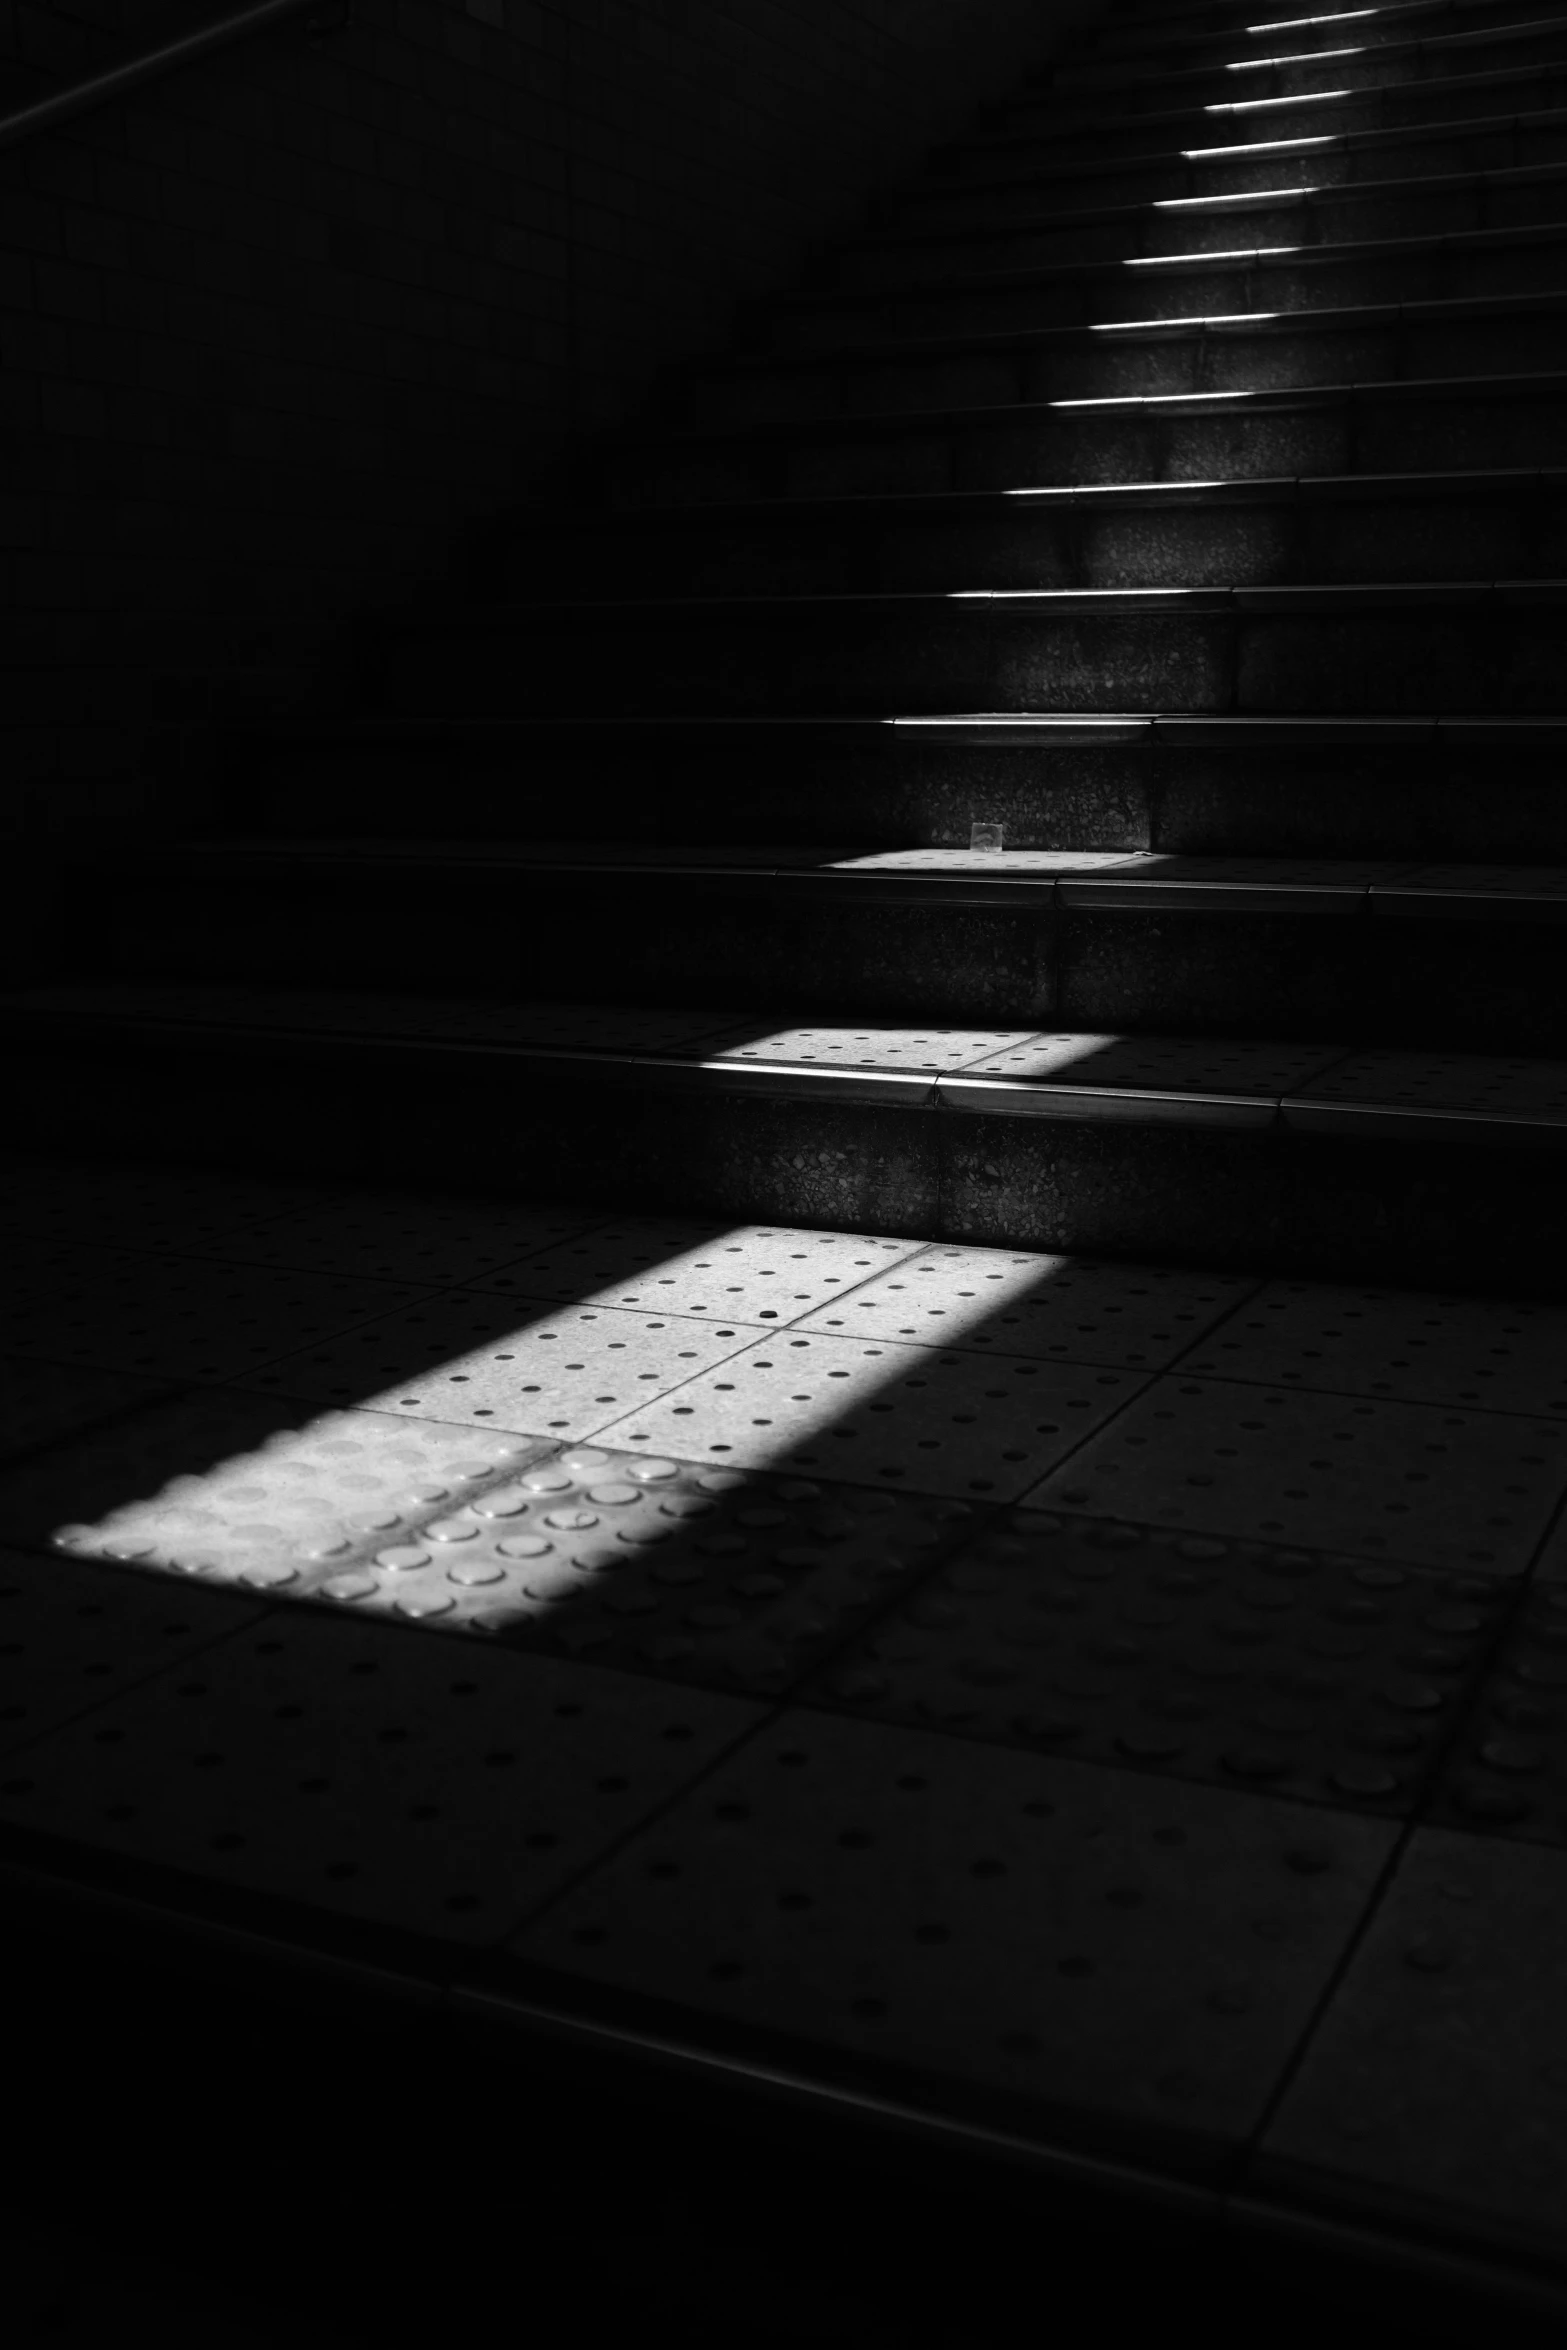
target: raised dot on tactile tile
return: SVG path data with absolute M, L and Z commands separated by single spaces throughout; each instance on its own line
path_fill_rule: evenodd
M 444 1544 L 461 1543 L 475 1539 L 480 1531 L 479 1525 L 473 1520 L 453 1518 L 436 1522 L 422 1529 L 422 1538 Z
M 607 1483 L 590 1489 L 587 1498 L 597 1505 L 608 1507 L 620 1507 L 639 1501 L 642 1497 L 637 1486 L 627 1483 Z
M 1510 1775 L 1532 1775 L 1546 1768 L 1547 1757 L 1543 1749 L 1530 1741 L 1503 1736 L 1484 1739 L 1477 1749 L 1477 1759 L 1489 1769 Z
M 1089 1539 L 1095 1547 L 1107 1549 L 1127 1549 L 1140 1545 L 1145 1538 L 1141 1529 L 1120 1523 L 1110 1523 L 1100 1527 L 1090 1534 Z
M 714 1507 L 713 1502 L 695 1495 L 674 1494 L 665 1498 L 659 1505 L 660 1513 L 665 1516 L 679 1518 L 708 1514 Z
M 788 1524 L 788 1512 L 776 1508 L 759 1507 L 743 1509 L 737 1513 L 738 1523 L 749 1528 L 774 1528 Z
M 382 1511 L 375 1513 L 361 1513 L 350 1522 L 352 1530 L 362 1535 L 394 1529 L 403 1521 L 399 1511 Z
M 298 1568 L 286 1562 L 257 1562 L 241 1569 L 237 1579 L 245 1585 L 255 1588 L 277 1588 L 298 1580 Z
M 412 1545 L 394 1547 L 378 1552 L 375 1563 L 394 1572 L 410 1571 L 430 1564 L 430 1551 Z
M 379 1587 L 372 1576 L 360 1574 L 344 1574 L 327 1578 L 318 1588 L 319 1594 L 332 1600 L 345 1602 L 359 1600 L 373 1595 Z
M 572 1477 L 553 1466 L 529 1472 L 521 1481 L 529 1492 L 536 1494 L 561 1492 L 569 1488 L 574 1481 Z
M 588 1474 L 607 1465 L 612 1456 L 601 1450 L 583 1447 L 559 1456 L 559 1467 L 571 1473 L 574 1477 Z
M 696 1477 L 695 1482 L 701 1491 L 711 1494 L 720 1494 L 732 1491 L 748 1482 L 744 1473 L 736 1470 L 706 1470 Z
M 495 1547 L 498 1554 L 509 1559 L 533 1559 L 541 1557 L 552 1551 L 553 1545 L 547 1540 L 535 1535 L 507 1535 L 497 1541 Z
M 490 1559 L 474 1558 L 461 1561 L 448 1569 L 448 1579 L 455 1584 L 464 1587 L 477 1587 L 491 1585 L 504 1580 L 505 1568 Z
M 566 1532 L 586 1532 L 600 1523 L 596 1513 L 583 1509 L 568 1509 L 551 1510 L 543 1521 L 554 1530 Z
M 471 1506 L 476 1513 L 485 1518 L 503 1518 L 520 1514 L 528 1508 L 532 1495 L 514 1486 L 507 1486 L 487 1495 L 476 1497 Z
M 793 1503 L 818 1499 L 822 1490 L 819 1485 L 805 1480 L 788 1480 L 775 1487 L 780 1499 Z M 897 1506 L 887 1497 L 877 1496 L 878 1501 L 886 1497 L 890 1506 Z
M 1354 1765 L 1336 1769 L 1329 1774 L 1329 1785 L 1338 1793 L 1365 1800 L 1384 1799 L 1397 1793 L 1403 1782 L 1396 1773 L 1368 1765 L 1364 1766 Z
M 429 1594 L 413 1593 L 395 1602 L 397 1612 L 412 1619 L 420 1619 L 445 1614 L 453 1609 L 455 1602 L 449 1594 L 439 1592 Z
M 340 1538 L 335 1540 L 321 1542 L 310 1549 L 306 1555 L 311 1562 L 321 1561 L 343 1555 L 353 1546 L 345 1539 Z
M 751 1547 L 744 1537 L 729 1533 L 715 1533 L 698 1538 L 694 1546 L 702 1555 L 716 1557 L 736 1557 L 746 1555 Z
M 1188 1560 L 1216 1560 L 1229 1556 L 1230 1545 L 1216 1539 L 1201 1537 L 1187 1537 L 1177 1542 L 1175 1546 L 1178 1555 Z
M 626 1473 L 631 1478 L 642 1483 L 653 1483 L 665 1481 L 678 1475 L 678 1463 L 662 1459 L 643 1459 L 629 1466 Z

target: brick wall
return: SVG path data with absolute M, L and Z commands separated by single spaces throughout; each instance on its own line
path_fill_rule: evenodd
M 501 504 L 546 494 L 564 436 L 632 412 L 658 369 L 721 342 L 736 299 L 790 281 L 810 241 L 843 226 L 1095 6 L 1098 0 L 357 0 L 348 30 L 320 40 L 297 18 L 0 154 L 0 400 L 8 457 L 0 498 L 7 587 L 7 750 L 13 823 L 55 834 L 126 818 L 206 714 L 288 706 L 323 631 L 352 611 L 436 591 L 465 525 Z M 23 0 L 0 7 L 4 102 L 22 103 L 159 37 L 226 12 L 234 0 Z

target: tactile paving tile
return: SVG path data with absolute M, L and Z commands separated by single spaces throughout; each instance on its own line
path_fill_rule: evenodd
M 1441 1294 L 1300 1282 L 1268 1284 L 1186 1357 L 1182 1367 L 1196 1375 L 1547 1416 L 1567 1415 L 1567 1309 L 1539 1303 L 1478 1300 Z
M 284 1610 L 32 1746 L 0 1781 L 0 1817 L 28 1828 L 352 1916 L 465 1943 L 492 1941 L 510 1930 L 763 1717 L 750 1702 L 546 1658 L 472 1648 L 455 1656 L 411 1630 Z
M 27 1160 L 0 1164 L 0 1229 L 63 1240 L 145 1247 L 195 1248 L 256 1227 L 329 1196 L 329 1185 L 112 1163 L 101 1165 Z
M 1456 1825 L 1497 1830 L 1533 1840 L 1567 1846 L 1567 1582 L 1538 1580 L 1526 1591 L 1478 1689 L 1426 1809 L 1428 1817 Z
M 1027 1031 L 998 1032 L 930 1027 L 902 1028 L 868 1025 L 852 1027 L 800 1027 L 757 1033 L 723 1048 L 716 1057 L 727 1060 L 783 1062 L 813 1065 L 941 1072 L 966 1067 L 1001 1049 L 1023 1044 Z
M 293 1351 L 307 1340 L 333 1336 L 433 1293 L 418 1284 L 257 1267 L 192 1257 L 81 1247 L 49 1241 L 36 1246 L 23 1264 L 8 1263 L 4 1276 L 8 1346 L 17 1354 L 174 1379 L 234 1378 Z
M 536 1253 L 473 1285 L 528 1298 L 762 1322 L 794 1320 L 918 1250 L 920 1242 L 817 1230 L 748 1226 L 725 1229 L 687 1220 L 626 1218 Z
M 117 1497 L 90 1518 L 72 1509 L 45 1530 L 34 1519 L 29 1533 L 75 1555 L 111 1559 L 264 1588 L 310 1589 L 378 1556 L 400 1556 L 430 1520 L 441 1518 L 486 1486 L 529 1470 L 550 1448 L 536 1440 L 481 1435 L 469 1427 L 403 1420 L 369 1412 L 332 1412 L 292 1428 L 272 1429 L 261 1443 L 198 1468 L 194 1461 L 160 1484 L 135 1488 L 128 1466 Z M 69 1504 L 72 1496 L 68 1462 L 42 1463 L 33 1484 Z
M 1567 1854 L 1424 1826 L 1416 1830 L 1266 2132 L 1252 2167 L 1252 2180 L 1271 2193 L 1327 2186 L 1363 2214 L 1369 2201 L 1439 2229 L 1448 2242 L 1467 2233 L 1527 2246 L 1559 2265 L 1563 2198 L 1567 2185 Z
M 8 999 L 17 1008 L 72 1015 L 159 1018 L 202 1024 L 236 1024 L 310 1032 L 628 1052 L 672 1051 L 743 1028 L 743 1017 L 733 1012 L 650 1009 L 563 1003 L 528 1004 L 311 990 L 115 985 L 113 989 L 43 988 Z
M 800 1691 L 801 1700 L 942 1729 L 979 1740 L 1067 1752 L 1078 1758 L 1322 1802 L 1407 1813 L 1414 1804 L 1511 1596 L 1494 1578 L 1432 1574 L 1330 1554 L 1024 1510 L 970 1540 Z
M 252 1384 L 333 1403 L 566 1439 L 592 1435 L 634 1409 L 642 1395 L 661 1395 L 747 1345 L 756 1326 L 653 1316 L 616 1308 L 560 1308 L 468 1292 L 441 1295 L 321 1347 L 300 1352 L 253 1376 Z
M 257 1620 L 262 1605 L 239 1595 L 171 1584 L 109 1567 L 0 1549 L 0 1752 L 16 1749 L 183 1657 Z
M 1067 1033 L 1039 1035 L 969 1064 L 965 1075 L 1005 1077 L 1068 1087 L 1144 1089 L 1158 1091 L 1255 1096 L 1273 1101 L 1342 1055 L 1342 1049 L 1283 1043 Z
M 484 1282 L 526 1252 L 547 1248 L 589 1229 L 601 1218 L 560 1207 L 513 1205 L 490 1198 L 465 1200 L 416 1195 L 359 1193 L 275 1219 L 260 1229 L 236 1234 L 212 1250 L 230 1261 L 434 1284 Z
M 628 1670 L 761 1689 L 778 1688 L 804 1670 L 903 1582 L 919 1578 L 973 1523 L 967 1504 L 694 1467 L 680 1462 L 582 1447 L 560 1453 L 440 1511 L 413 1536 L 404 1532 L 308 1589 L 321 1600 L 582 1655 Z
M 1235 2141 L 1253 2128 L 1366 1908 L 1396 1832 L 1393 1824 L 980 1746 L 918 1731 L 795 1712 L 770 1725 L 512 1944 L 527 1960 L 696 2008 L 1015 2099 L 1038 2117 L 1069 2112 L 1136 2139 L 1203 2141 Z
M 124 1373 L 45 1362 L 0 1358 L 0 1458 L 14 1457 L 109 1418 L 156 1401 L 167 1392 L 169 1384 Z
M 1515 1576 L 1526 1570 L 1567 1480 L 1567 1427 L 1547 1420 L 1175 1377 L 1161 1378 L 1072 1460 L 1033 1489 L 1030 1501 L 1180 1528 L 1366 1554 L 1419 1565 Z
M 854 1293 L 799 1320 L 800 1329 L 923 1343 L 958 1349 L 1128 1367 L 1162 1368 L 1193 1344 L 1207 1327 L 1246 1298 L 1256 1284 L 1244 1278 L 1094 1261 L 1066 1256 L 955 1246 L 933 1246 L 863 1283 Z
M 1337 1067 L 1305 1084 L 1295 1081 L 1304 1101 L 1369 1108 L 1384 1106 L 1410 1111 L 1463 1112 L 1567 1123 L 1567 1062 L 1373 1050 L 1342 1057 Z
M 909 1490 L 991 1501 L 1018 1499 L 1038 1475 L 1138 1392 L 1144 1381 L 1125 1371 L 1074 1367 L 784 1331 L 750 1345 L 722 1367 L 603 1431 L 616 1443 L 725 1466 L 780 1467 L 871 1486 L 894 1481 Z
M 832 870 L 862 872 L 902 872 L 959 873 L 994 879 L 1050 877 L 1062 874 L 1083 873 L 1138 862 L 1138 852 L 1096 852 L 1041 849 L 989 851 L 958 848 L 929 848 L 886 851 L 824 860 Z

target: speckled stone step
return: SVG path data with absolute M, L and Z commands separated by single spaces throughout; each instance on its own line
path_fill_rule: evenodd
M 1567 1063 L 1288 1042 L 787 1022 L 717 1012 L 616 1014 L 610 1007 L 131 986 L 6 998 L 3 1015 L 17 1103 L 58 1150 L 91 1150 L 106 1130 L 137 1156 L 320 1178 L 478 1184 L 488 1191 L 985 1243 L 1205 1264 L 1227 1271 L 1409 1281 L 1567 1296 L 1559 1246 L 1562 1148 L 1567 1144 Z
M 129 890 L 124 860 L 84 905 L 103 969 L 136 979 L 261 985 L 274 968 L 279 923 L 288 929 L 292 975 L 301 985 L 410 988 L 437 966 L 447 986 L 533 999 L 576 964 L 579 987 L 612 1002 L 681 1006 L 715 991 L 726 1003 L 763 1010 L 785 999 L 808 1015 L 991 1024 L 1269 1038 L 1351 1032 L 1365 1044 L 1544 1054 L 1567 1052 L 1567 1015 L 1556 980 L 1567 929 L 1567 869 L 1282 859 L 1212 859 L 1114 852 L 681 852 L 585 845 L 504 848 L 416 841 L 215 845 L 138 861 Z M 580 941 L 595 940 L 592 973 L 581 970 Z

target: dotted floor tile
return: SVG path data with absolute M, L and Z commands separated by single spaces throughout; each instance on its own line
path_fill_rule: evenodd
M 284 1610 L 30 1748 L 0 1780 L 0 1817 L 22 1826 L 345 1914 L 459 1941 L 491 1941 L 510 1929 L 762 1717 L 747 1701 L 536 1657 L 471 1648 L 454 1656 L 414 1631 Z
M 1304 1099 L 1324 1102 L 1567 1120 L 1567 1063 L 1433 1053 L 1365 1051 L 1342 1058 L 1338 1067 L 1298 1087 Z
M 966 1067 L 1003 1048 L 1020 1046 L 1028 1032 L 971 1031 L 966 1029 L 867 1027 L 830 1027 L 788 1028 L 753 1034 L 724 1048 L 718 1058 L 846 1067 L 948 1071 Z
M 513 1943 L 531 1961 L 939 2076 L 1125 2130 L 1234 2141 L 1253 2127 L 1364 1911 L 1395 1832 L 1393 1824 L 983 1747 L 914 1730 L 795 1713 L 771 1725 Z
M 1039 1505 L 1079 1508 L 1138 1521 L 1381 1556 L 1421 1565 L 1517 1576 L 1527 1568 L 1567 1479 L 1567 1427 L 1550 1421 L 1171 1377 L 1161 1379 L 1068 1464 L 1045 1479 L 1028 1498 Z
M 468 1200 L 366 1193 L 353 1195 L 277 1219 L 259 1229 L 234 1236 L 214 1251 L 232 1261 L 431 1284 L 486 1282 L 523 1254 L 559 1244 L 592 1227 L 595 1218 L 560 1207 L 513 1205 L 489 1199 Z
M 693 1466 L 675 1461 L 581 1447 L 558 1453 L 407 1528 L 363 1549 L 347 1569 L 298 1587 L 316 1599 L 589 1657 L 625 1669 L 750 1688 L 779 1688 L 803 1671 L 901 1583 L 918 1578 L 974 1520 L 969 1505 Z
M 1142 1382 L 1131 1373 L 1053 1365 L 822 1336 L 781 1333 L 748 1346 L 722 1367 L 606 1430 L 614 1443 L 730 1466 L 781 1466 L 870 1486 L 893 1480 L 911 1490 L 993 1501 L 1017 1499 L 1041 1472 L 1137 1392 Z
M 470 1293 L 445 1296 L 279 1362 L 254 1383 L 339 1404 L 568 1439 L 591 1435 L 635 1407 L 641 1396 L 666 1392 L 745 1346 L 755 1326 L 658 1317 L 612 1308 L 558 1308 Z
M 1501 1830 L 1521 1837 L 1567 1846 L 1567 1584 L 1537 1582 L 1527 1591 L 1481 1683 L 1427 1807 L 1427 1817 L 1450 1825 Z
M 1560 1307 L 1326 1284 L 1277 1282 L 1263 1288 L 1184 1359 L 1189 1372 L 1281 1385 L 1549 1416 L 1567 1415 L 1567 1311 Z
M 103 1244 L 190 1249 L 255 1227 L 326 1197 L 330 1187 L 303 1182 L 272 1181 L 154 1167 L 12 1160 L 0 1167 L 0 1228 L 58 1239 Z
M 129 1468 L 111 1505 L 87 1517 L 78 1508 L 47 1531 L 51 1546 L 78 1556 L 117 1560 L 262 1588 L 311 1590 L 380 1557 L 407 1563 L 408 1546 L 422 1540 L 424 1528 L 474 1496 L 533 1468 L 550 1449 L 536 1440 L 480 1434 L 467 1426 L 440 1425 L 368 1412 L 336 1412 L 268 1433 L 263 1442 L 199 1467 L 195 1451 L 189 1465 L 160 1483 L 135 1487 Z M 70 1502 L 68 1465 L 46 1464 L 55 1492 Z
M 1512 2240 L 1559 2262 L 1567 2150 L 1567 1854 L 1434 1828 L 1417 1829 L 1264 2137 L 1253 2175 L 1266 2188 L 1291 2190 L 1303 2177 L 1365 2210 L 1368 2197 L 1453 2235 Z
M 1162 1369 L 1256 1286 L 1243 1278 L 1005 1250 L 932 1246 L 865 1282 L 849 1296 L 800 1320 L 801 1329 L 1089 1363 Z
M 132 986 L 116 984 L 114 989 L 41 989 L 10 999 L 19 1006 L 71 1015 L 161 1018 L 204 1024 L 229 1022 L 315 1033 L 351 1034 L 617 1051 L 673 1051 L 705 1039 L 725 1036 L 746 1024 L 735 1012 L 645 1009 L 552 1003 L 538 1005 L 310 990 Z
M 259 1619 L 260 1603 L 234 1594 L 186 1588 L 109 1567 L 0 1549 L 0 1751 L 10 1752 L 176 1661 Z
M 104 1420 L 158 1400 L 167 1390 L 167 1384 L 129 1374 L 53 1363 L 0 1358 L 0 1458 L 13 1457 Z
M 906 872 L 957 873 L 995 879 L 1052 877 L 1058 874 L 1086 873 L 1140 862 L 1136 853 L 1047 850 L 988 850 L 925 848 L 847 856 L 826 860 L 832 870 L 863 872 Z
M 1494 1578 L 1445 1576 L 1278 1546 L 1188 1536 L 1118 1522 L 1021 1512 L 965 1545 L 802 1689 L 803 1699 L 1004 1744 L 1041 1746 L 1082 1758 L 1323 1802 L 1408 1812 L 1484 1660 L 1507 1595 Z
M 759 1322 L 792 1321 L 917 1250 L 920 1242 L 814 1230 L 749 1226 L 726 1229 L 674 1219 L 630 1219 L 604 1225 L 588 1234 L 542 1250 L 475 1285 L 527 1297 Z
M 9 1260 L 4 1276 L 8 1344 L 16 1354 L 168 1378 L 217 1379 L 237 1377 L 298 1348 L 309 1340 L 330 1337 L 431 1293 L 414 1284 L 51 1243 L 38 1243 L 22 1265 Z
M 1252 1095 L 1275 1099 L 1342 1055 L 1328 1048 L 1228 1040 L 1104 1036 L 1072 1033 L 1037 1036 L 973 1062 L 965 1072 L 1081 1087 L 1134 1088 L 1160 1091 Z

